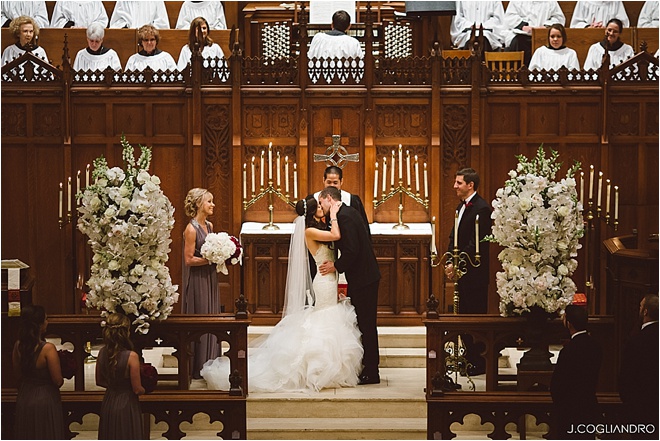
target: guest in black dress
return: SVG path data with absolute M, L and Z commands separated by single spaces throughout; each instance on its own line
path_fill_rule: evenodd
M 106 389 L 101 409 L 99 422 L 98 439 L 142 439 L 142 418 L 138 396 L 145 393 L 140 376 L 140 362 L 138 354 L 132 350 L 133 345 L 130 339 L 130 320 L 122 314 L 114 313 L 107 318 L 103 333 L 104 347 L 100 350 L 96 366 L 96 384 Z
M 59 389 L 63 383 L 63 378 L 58 354 L 54 345 L 44 341 L 42 337 L 46 330 L 48 324 L 44 307 L 36 305 L 23 307 L 21 315 L 21 323 L 19 333 L 19 339 L 13 347 L 12 362 L 15 375 L 19 382 L 15 419 L 15 439 L 64 439 L 64 423 L 62 407 Z

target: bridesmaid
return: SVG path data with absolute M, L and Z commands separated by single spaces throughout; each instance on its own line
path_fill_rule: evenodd
M 186 314 L 217 314 L 221 312 L 220 306 L 216 266 L 201 256 L 201 248 L 208 234 L 213 232 L 213 224 L 206 219 L 213 214 L 215 205 L 213 201 L 213 196 L 208 190 L 200 188 L 193 188 L 187 194 L 184 205 L 186 215 L 192 217 L 184 232 L 183 263 L 183 282 L 182 311 Z M 199 343 L 194 344 L 194 353 L 192 371 L 193 378 L 201 378 L 200 371 L 206 361 L 215 359 L 219 353 L 218 343 L 215 336 L 207 334 L 202 336 Z
M 48 323 L 45 310 L 42 306 L 31 305 L 23 308 L 21 314 L 21 322 L 19 332 L 19 339 L 14 345 L 12 359 L 14 373 L 19 383 L 15 417 L 15 439 L 64 439 L 64 423 L 62 406 L 59 389 L 63 384 L 63 378 L 58 354 L 54 345 L 44 341 L 43 336 L 46 330 Z
M 138 354 L 132 350 L 133 345 L 130 339 L 130 321 L 124 314 L 114 313 L 107 318 L 103 333 L 104 347 L 100 350 L 96 365 L 96 385 L 106 388 L 101 408 L 99 423 L 98 439 L 142 439 L 142 416 L 138 396 L 146 392 L 141 383 L 140 372 L 140 362 Z

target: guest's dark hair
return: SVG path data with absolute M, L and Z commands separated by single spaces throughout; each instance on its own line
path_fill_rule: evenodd
M 332 19 L 333 29 L 344 32 L 349 28 L 350 24 L 350 15 L 346 11 L 342 10 L 338 10 L 333 14 Z
M 466 184 L 472 182 L 474 185 L 475 192 L 479 187 L 480 179 L 478 173 L 474 169 L 470 168 L 464 168 L 456 172 L 456 176 L 463 176 L 464 180 Z
M 194 50 L 194 46 L 196 42 L 199 42 L 201 51 L 205 46 L 210 46 L 214 44 L 213 40 L 210 37 L 210 28 L 206 19 L 200 16 L 193 19 L 190 26 L 188 39 L 189 41 L 188 45 L 192 53 Z M 207 28 L 207 34 L 203 41 L 199 41 L 197 33 L 199 30 L 199 36 L 201 39 L 201 32 L 200 28 L 201 24 L 205 24 Z
M 584 307 L 576 305 L 567 305 L 565 312 L 566 320 L 578 331 L 586 330 L 588 319 L 588 315 L 586 310 Z
M 328 186 L 321 191 L 319 195 L 319 200 L 324 199 L 329 196 L 334 200 L 337 201 L 341 201 L 341 192 L 336 187 L 332 186 Z
M 34 358 L 36 350 L 42 339 L 41 332 L 41 327 L 44 323 L 46 319 L 46 315 L 44 307 L 39 305 L 28 305 L 22 308 L 21 315 L 21 321 L 19 331 L 19 344 L 18 348 L 20 356 L 20 363 L 23 373 L 31 371 L 34 367 Z
M 565 28 L 562 24 L 558 23 L 554 23 L 549 27 L 548 32 L 548 45 L 550 48 L 550 33 L 552 29 L 556 29 L 557 31 L 558 29 L 561 34 L 562 38 L 562 45 L 566 47 L 567 38 L 567 34 Z
M 606 26 L 610 24 L 611 23 L 615 23 L 619 27 L 619 31 L 620 33 L 623 32 L 624 26 L 621 20 L 617 18 L 612 18 L 607 22 Z
M 341 168 L 337 166 L 327 166 L 324 172 L 324 180 L 326 179 L 328 174 L 334 174 L 338 175 L 340 182 L 343 178 L 343 172 Z
M 298 215 L 305 217 L 305 227 L 312 227 L 320 229 L 325 229 L 325 225 L 319 221 L 314 217 L 318 208 L 318 202 L 313 196 L 309 196 L 303 200 L 299 200 L 296 204 L 296 211 Z
M 106 373 L 110 378 L 114 378 L 116 373 L 119 355 L 124 350 L 133 350 L 133 345 L 130 339 L 130 320 L 125 315 L 118 313 L 112 313 L 106 320 L 106 324 L 102 332 L 107 354 L 109 371 Z
M 644 297 L 644 306 L 647 310 L 649 317 L 652 321 L 658 321 L 659 317 L 659 296 L 656 294 L 649 294 Z

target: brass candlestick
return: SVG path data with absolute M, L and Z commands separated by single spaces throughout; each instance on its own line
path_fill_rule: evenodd
M 458 315 L 460 301 L 458 281 L 467 273 L 467 267 L 468 263 L 475 268 L 479 267 L 481 263 L 480 258 L 480 254 L 476 252 L 474 263 L 469 254 L 460 250 L 456 247 L 454 247 L 453 251 L 446 252 L 440 256 L 435 252 L 431 252 L 431 256 L 430 263 L 432 267 L 436 267 L 442 265 L 452 264 L 454 269 L 451 279 L 454 284 L 453 305 L 453 313 Z

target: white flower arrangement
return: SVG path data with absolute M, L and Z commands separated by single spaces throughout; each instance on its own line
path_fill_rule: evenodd
M 216 265 L 217 272 L 222 272 L 222 274 L 227 275 L 228 271 L 226 267 L 227 263 L 234 265 L 242 261 L 242 247 L 236 237 L 231 236 L 224 232 L 218 233 L 211 233 L 207 235 L 205 241 L 200 250 L 202 256 Z
M 571 303 L 577 287 L 570 277 L 577 268 L 577 251 L 581 246 L 578 241 L 584 234 L 582 215 L 582 206 L 577 197 L 574 175 L 581 165 L 577 162 L 568 170 L 567 175 L 557 183 L 554 179 L 562 164 L 557 161 L 559 153 L 551 149 L 551 157 L 546 159 L 542 145 L 531 161 L 522 155 L 516 156 L 519 162 L 516 169 L 509 172 L 510 179 L 506 181 L 505 186 L 497 190 L 496 197 L 492 204 L 494 209 L 492 215 L 493 222 L 492 233 L 487 239 L 506 247 L 498 256 L 504 270 L 496 275 L 497 288 L 500 296 L 500 312 L 503 317 L 530 311 L 534 305 L 550 313 L 562 310 Z
M 86 301 L 88 307 L 100 309 L 103 318 L 114 312 L 122 312 L 132 318 L 137 332 L 145 334 L 149 332 L 149 320 L 165 320 L 171 314 L 174 304 L 178 301 L 177 285 L 172 285 L 169 270 L 166 264 L 170 250 L 170 234 L 174 225 L 174 208 L 160 188 L 160 179 L 148 172 L 152 155 L 150 147 L 140 146 L 141 154 L 136 164 L 133 148 L 122 135 L 123 159 L 127 170 L 117 167 L 109 168 L 103 155 L 94 161 L 93 183 L 76 195 L 80 201 L 78 227 L 81 232 L 88 236 L 93 254 L 90 279 L 86 282 L 90 289 Z

